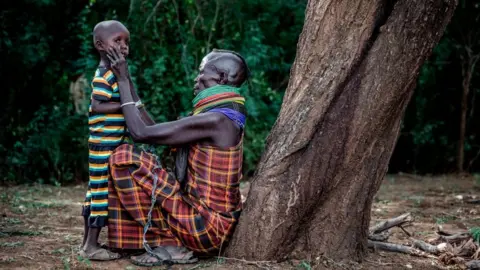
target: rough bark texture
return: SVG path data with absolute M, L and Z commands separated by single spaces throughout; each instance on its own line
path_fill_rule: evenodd
M 239 225 L 227 251 L 227 256 L 255 260 L 280 260 L 288 258 L 313 258 L 322 254 L 331 258 L 350 259 L 362 259 L 367 251 L 367 240 L 372 200 L 387 170 L 387 166 L 396 142 L 405 108 L 411 97 L 420 68 L 422 64 L 440 38 L 453 13 L 456 4 L 456 0 L 411 0 L 397 1 L 363 0 L 310 0 L 307 7 L 304 27 L 297 46 L 297 56 L 291 71 L 291 76 L 279 116 L 267 140 L 266 147 L 256 172 Z

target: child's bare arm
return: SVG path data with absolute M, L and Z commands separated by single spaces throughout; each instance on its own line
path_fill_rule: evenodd
M 121 106 L 120 102 L 107 102 L 101 101 L 94 99 L 92 99 L 92 112 L 97 113 L 121 113 Z

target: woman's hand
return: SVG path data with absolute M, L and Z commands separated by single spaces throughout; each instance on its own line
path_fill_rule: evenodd
M 110 62 L 112 71 L 116 77 L 118 79 L 116 80 L 128 79 L 129 77 L 128 65 L 125 58 L 118 48 L 112 47 L 111 47 L 107 49 L 107 56 Z

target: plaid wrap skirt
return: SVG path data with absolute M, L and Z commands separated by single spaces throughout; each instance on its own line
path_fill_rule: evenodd
M 118 147 L 110 157 L 110 176 L 108 186 L 109 192 L 108 201 L 109 209 L 108 238 L 110 247 L 124 249 L 143 249 L 143 229 L 146 223 L 149 210 L 152 202 L 151 198 L 153 181 L 153 175 L 156 174 L 158 178 L 157 188 L 155 192 L 157 200 L 152 213 L 152 226 L 146 234 L 146 240 L 151 247 L 160 246 L 183 246 L 195 252 L 206 254 L 213 254 L 223 247 L 233 233 L 240 214 L 240 210 L 233 213 L 224 213 L 212 210 L 200 199 L 185 191 L 181 190 L 180 183 L 170 174 L 162 168 L 157 168 L 158 163 L 154 156 L 138 149 L 131 145 L 125 144 Z

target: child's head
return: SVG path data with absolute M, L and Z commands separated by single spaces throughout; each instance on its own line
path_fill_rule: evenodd
M 107 21 L 103 21 L 99 23 L 95 26 L 93 31 L 94 41 L 94 46 L 101 54 L 106 52 L 109 47 L 116 47 L 120 50 L 124 57 L 127 57 L 129 53 L 130 34 L 127 28 L 121 23 L 112 19 Z

